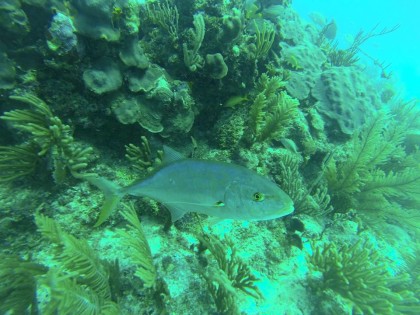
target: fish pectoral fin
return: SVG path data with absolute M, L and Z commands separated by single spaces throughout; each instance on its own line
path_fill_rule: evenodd
M 226 204 L 222 201 L 217 201 L 214 206 L 219 207 L 224 207 L 225 205 Z
M 186 212 L 189 212 L 183 209 L 172 204 L 173 205 L 164 204 L 165 207 L 170 211 L 171 215 L 172 222 L 174 222 L 182 218 Z

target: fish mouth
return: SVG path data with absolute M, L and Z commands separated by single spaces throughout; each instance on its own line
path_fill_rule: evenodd
M 281 217 L 289 215 L 294 212 L 295 208 L 294 210 L 294 204 L 292 203 L 290 203 L 287 207 L 283 207 L 279 212 L 279 216 Z
M 288 210 L 287 215 L 293 213 L 295 209 L 294 210 L 294 206 L 293 202 L 291 202 L 288 208 Z
M 294 212 L 294 206 L 292 203 L 290 206 L 286 208 L 286 207 L 281 208 L 280 210 L 276 212 L 271 215 L 266 216 L 263 220 L 271 220 L 280 218 L 288 215 Z

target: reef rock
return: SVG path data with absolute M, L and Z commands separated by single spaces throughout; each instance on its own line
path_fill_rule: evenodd
M 64 55 L 77 48 L 78 42 L 77 37 L 75 33 L 76 30 L 70 17 L 67 16 L 59 12 L 58 12 L 53 16 L 50 27 L 48 28 L 49 38 L 47 42 L 48 47 L 59 55 Z
M 120 37 L 120 31 L 118 27 L 114 27 L 113 22 L 114 19 L 113 14 L 113 5 L 117 6 L 117 4 L 110 1 L 94 0 L 75 0 L 71 2 L 77 12 L 74 16 L 74 24 L 78 32 L 83 35 L 95 39 L 103 39 L 109 41 L 117 41 Z

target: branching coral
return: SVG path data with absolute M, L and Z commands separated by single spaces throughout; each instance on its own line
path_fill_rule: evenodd
M 194 30 L 191 30 L 193 45 L 192 49 L 189 49 L 186 43 L 183 44 L 184 63 L 188 68 L 189 70 L 193 72 L 202 67 L 202 63 L 203 59 L 198 53 L 204 39 L 205 34 L 206 30 L 205 25 L 203 14 L 195 14 L 193 22 L 194 26 Z
M 282 80 L 282 78 L 278 76 L 275 76 L 271 77 L 265 73 L 263 73 L 259 78 L 257 82 L 257 88 L 258 92 L 261 92 L 268 98 L 274 97 L 277 92 L 281 89 L 282 89 L 286 86 L 286 82 Z
M 244 264 L 236 254 L 236 250 L 231 241 L 225 238 L 224 243 L 214 235 L 204 235 L 198 237 L 202 246 L 210 251 L 217 263 L 217 267 L 208 266 L 206 272 L 201 275 L 206 280 L 209 291 L 213 298 L 217 310 L 220 314 L 233 315 L 239 314 L 236 299 L 236 288 L 255 298 L 260 298 L 262 295 L 258 288 L 253 283 L 258 280 L 251 272 L 248 266 Z
M 408 271 L 410 274 L 412 281 L 413 286 L 412 289 L 416 294 L 416 295 L 420 300 L 420 242 L 418 241 L 417 240 L 414 246 L 414 254 L 408 262 Z
M 178 40 L 178 31 L 179 15 L 177 7 L 175 5 L 171 5 L 168 0 L 165 0 L 161 2 L 151 3 L 146 3 L 146 10 L 148 18 L 155 24 L 159 25 L 163 29 L 170 34 L 172 40 Z
M 208 249 L 218 265 L 216 266 L 208 266 L 202 275 L 206 281 L 210 292 L 214 300 L 216 308 L 220 314 L 230 314 L 234 315 L 239 314 L 236 301 L 237 299 L 236 294 L 237 289 L 257 299 L 263 297 L 255 283 L 258 280 L 252 273 L 249 267 L 237 256 L 237 252 L 232 241 L 228 239 L 221 240 L 213 235 L 203 235 L 198 237 L 200 243 L 204 250 Z
M 254 100 L 253 104 L 251 106 L 249 114 L 249 122 L 248 124 L 250 129 L 253 134 L 259 134 L 262 126 L 264 122 L 265 111 L 264 110 L 267 104 L 267 101 L 265 96 L 264 93 L 259 93 Z
M 407 101 L 399 101 L 392 105 L 391 110 L 391 114 L 395 117 L 396 121 L 398 121 L 404 125 L 404 127 L 410 130 L 420 129 L 420 110 L 419 106 L 420 100 L 416 99 L 414 99 Z
M 230 283 L 224 279 L 222 280 L 219 276 L 216 281 L 214 273 L 212 276 L 208 275 L 203 275 L 207 283 L 209 291 L 215 303 L 216 308 L 219 314 L 224 315 L 236 315 L 240 314 L 237 307 L 234 293 L 229 289 L 227 287 Z
M 42 235 L 56 245 L 55 258 L 60 264 L 64 271 L 50 270 L 45 280 L 45 284 L 51 289 L 51 299 L 47 306 L 45 313 L 60 313 L 97 314 L 104 313 L 106 309 L 112 314 L 118 314 L 118 306 L 111 299 L 111 288 L 109 283 L 110 275 L 109 265 L 101 260 L 89 245 L 86 240 L 78 239 L 72 235 L 64 232 L 58 224 L 53 220 L 41 214 L 35 214 L 35 220 L 38 228 Z
M 264 21 L 261 26 L 261 29 L 258 25 L 254 20 L 254 26 L 256 30 L 256 44 L 255 59 L 257 60 L 263 58 L 267 55 L 270 50 L 275 38 L 276 33 L 274 28 L 270 22 L 270 24 L 264 20 L 262 21 Z
M 135 275 L 143 281 L 145 287 L 150 288 L 155 286 L 157 276 L 157 272 L 153 262 L 151 251 L 139 220 L 132 204 L 125 204 L 125 211 L 122 212 L 122 216 L 130 223 L 128 230 L 119 230 L 118 234 L 122 237 L 122 243 L 126 248 L 130 248 L 129 255 L 131 260 L 136 267 Z
M 209 235 L 211 236 L 205 236 L 199 237 L 200 241 L 204 246 L 205 248 L 209 250 L 215 259 L 222 274 L 217 277 L 217 273 L 213 273 L 212 279 L 223 285 L 225 285 L 229 292 L 229 287 L 236 288 L 255 298 L 259 298 L 263 296 L 256 285 L 253 283 L 258 280 L 251 272 L 248 266 L 237 256 L 237 252 L 232 241 L 226 238 L 223 242 L 215 236 Z M 226 279 L 222 281 L 221 279 Z
M 0 182 L 9 182 L 17 179 L 23 177 L 27 176 L 35 172 L 38 163 L 40 158 L 37 153 L 37 149 L 34 145 L 28 144 L 24 144 L 19 146 L 0 146 Z
M 0 254 L 0 300 L 2 301 L 0 305 L 0 314 L 30 314 L 38 314 L 38 309 L 36 292 L 37 288 L 37 277 L 45 274 L 49 270 L 42 265 L 23 260 L 17 257 Z
M 327 189 L 324 185 L 320 185 L 317 179 L 312 183 L 311 187 L 307 188 L 300 173 L 299 169 L 300 165 L 299 160 L 288 154 L 283 156 L 278 166 L 278 174 L 275 175 L 275 180 L 284 191 L 291 197 L 294 202 L 295 208 L 295 213 L 305 213 L 314 216 L 324 216 L 333 211 L 332 205 L 330 203 L 330 198 Z
M 361 189 L 360 197 L 363 198 L 377 196 L 375 199 L 392 197 L 411 200 L 420 204 L 420 192 L 419 188 L 420 180 L 420 167 L 415 168 L 408 168 L 401 172 L 396 173 L 392 171 L 386 174 L 381 170 L 376 170 L 371 173 L 369 178 Z
M 335 193 L 347 194 L 357 192 L 360 188 L 370 169 L 372 169 L 382 161 L 388 159 L 390 154 L 380 147 L 381 142 L 384 144 L 382 147 L 385 148 L 385 139 L 382 139 L 385 124 L 388 117 L 382 113 L 369 121 L 363 130 L 354 135 L 350 145 L 352 149 L 346 162 L 340 165 L 338 169 L 335 169 L 333 163 L 327 170 L 327 177 L 330 189 Z M 399 145 L 400 140 L 396 138 L 395 147 Z
M 12 126 L 31 135 L 29 142 L 32 146 L 28 146 L 3 149 L 3 158 L 0 164 L 0 169 L 7 165 L 10 161 L 10 156 L 21 154 L 19 159 L 22 163 L 14 162 L 16 173 L 14 174 L 10 171 L 2 178 L 12 180 L 22 176 L 32 170 L 36 170 L 32 166 L 36 161 L 31 161 L 36 147 L 36 154 L 40 157 L 45 157 L 51 159 L 54 166 L 53 176 L 56 182 L 62 182 L 68 169 L 73 176 L 80 176 L 79 171 L 85 168 L 92 152 L 92 148 L 83 148 L 76 144 L 71 134 L 72 132 L 71 127 L 62 123 L 58 117 L 54 116 L 48 105 L 40 99 L 32 95 L 27 95 L 23 96 L 12 96 L 9 98 L 23 103 L 32 107 L 31 109 L 17 109 L 5 113 L 0 119 L 10 122 Z M 31 151 L 27 151 L 31 147 Z
M 146 170 L 151 171 L 155 167 L 161 163 L 163 158 L 163 151 L 159 150 L 155 153 L 158 155 L 154 158 L 148 141 L 145 136 L 141 136 L 141 143 L 140 147 L 130 143 L 130 144 L 125 146 L 126 150 L 126 157 L 132 164 L 134 169 L 141 170 Z
M 390 275 L 386 265 L 382 260 L 377 252 L 371 247 L 359 241 L 352 245 L 345 245 L 339 248 L 332 243 L 323 247 L 317 246 L 313 249 L 313 253 L 308 259 L 311 272 L 321 272 L 320 278 L 310 280 L 310 286 L 317 294 L 322 295 L 320 298 L 325 299 L 325 294 L 328 290 L 332 290 L 346 300 L 351 306 L 354 314 L 418 314 L 420 311 L 419 300 L 415 298 L 413 292 L 404 289 L 400 290 L 395 285 L 397 280 Z M 404 274 L 395 276 L 403 281 L 407 279 Z
M 369 209 L 372 205 L 372 199 L 376 202 L 375 210 L 389 206 L 388 200 L 404 199 L 415 203 L 420 199 L 417 187 L 420 183 L 420 176 L 418 176 L 418 166 L 408 166 L 399 170 L 392 166 L 393 171 L 389 171 L 388 162 L 393 159 L 405 160 L 405 154 L 401 146 L 407 130 L 407 125 L 404 121 L 398 122 L 386 114 L 380 112 L 366 124 L 365 128 L 354 135 L 347 150 L 348 159 L 340 163 L 330 163 L 327 168 L 326 176 L 329 188 L 336 203 L 341 205 L 343 209 L 354 207 L 361 209 Z
M 257 89 L 259 92 L 255 98 L 249 113 L 249 125 L 251 132 L 256 140 L 261 141 L 265 141 L 275 137 L 284 137 L 291 124 L 297 116 L 299 101 L 291 97 L 284 91 L 277 92 L 280 88 L 284 87 L 284 83 L 280 77 L 269 77 L 264 73 L 260 78 L 257 85 Z
M 110 300 L 104 300 L 93 290 L 88 287 L 81 285 L 74 279 L 56 269 L 51 269 L 41 283 L 48 288 L 51 294 L 49 303 L 44 306 L 43 313 L 46 314 L 54 314 L 58 313 L 63 314 L 102 314 L 117 315 L 121 313 L 118 305 Z
M 350 66 L 357 62 L 359 59 L 356 55 L 359 50 L 361 45 L 371 38 L 384 35 L 393 32 L 399 28 L 399 25 L 395 25 L 394 27 L 390 28 L 383 28 L 381 31 L 377 32 L 376 31 L 378 24 L 367 33 L 361 30 L 357 33 L 350 47 L 344 50 L 338 49 L 338 43 L 336 43 L 331 46 L 326 45 L 327 54 L 332 65 L 337 66 Z
M 274 137 L 284 137 L 287 130 L 297 115 L 297 109 L 299 104 L 298 100 L 293 98 L 283 91 L 282 91 L 271 101 L 273 102 L 267 106 L 272 109 L 267 115 L 264 125 L 260 130 L 260 132 L 257 138 L 260 141 L 264 141 Z
M 111 295 L 110 289 L 108 281 L 109 277 L 109 272 L 106 265 L 101 261 L 95 252 L 88 244 L 85 240 L 75 238 L 74 236 L 63 231 L 59 225 L 53 220 L 41 214 L 36 214 L 35 218 L 38 228 L 42 235 L 58 246 L 56 258 L 68 272 L 77 273 L 80 277 L 80 284 L 86 285 L 103 299 L 109 299 Z
M 1 301 L 0 310 L 2 314 L 12 310 L 14 314 L 25 314 L 30 310 L 32 314 L 38 314 L 39 305 L 43 314 L 121 314 L 119 307 L 115 301 L 119 288 L 119 270 L 118 263 L 113 265 L 106 261 L 101 260 L 95 251 L 86 240 L 77 238 L 65 232 L 54 220 L 36 212 L 35 217 L 36 225 L 43 236 L 54 244 L 54 259 L 58 267 L 48 268 L 43 265 L 0 254 L 0 295 Z M 118 234 L 122 237 L 122 245 L 135 250 L 129 251 L 129 255 L 136 267 L 135 275 L 143 281 L 146 287 L 153 287 L 157 295 L 166 294 L 166 286 L 163 280 L 156 281 L 157 274 L 151 256 L 150 249 L 146 240 L 139 221 L 132 206 L 126 206 L 126 211 L 122 214 L 130 224 L 129 230 L 119 230 Z M 48 296 L 43 301 L 42 305 L 37 302 L 37 290 L 41 287 L 49 292 Z

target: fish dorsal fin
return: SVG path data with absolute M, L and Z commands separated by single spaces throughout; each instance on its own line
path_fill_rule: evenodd
M 163 164 L 168 164 L 177 161 L 182 160 L 186 159 L 185 158 L 182 154 L 171 148 L 165 145 L 163 145 L 163 150 L 164 154 L 163 159 Z

